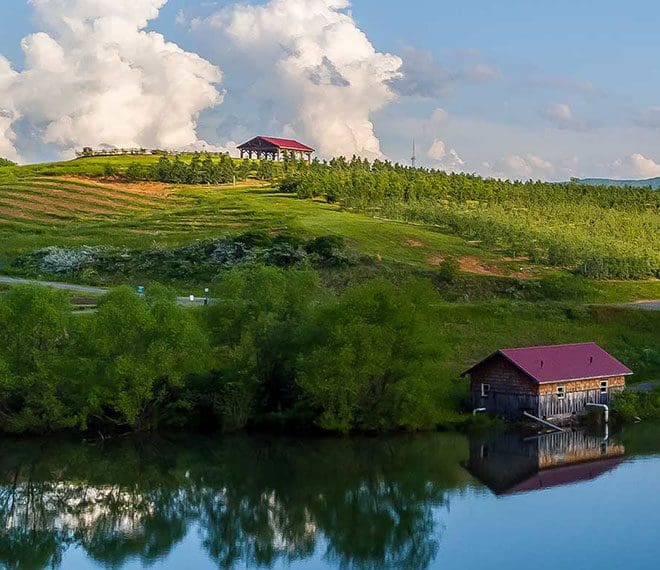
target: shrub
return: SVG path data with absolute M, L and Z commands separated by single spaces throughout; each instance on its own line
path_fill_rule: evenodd
M 1 157 L 0 158 L 0 167 L 5 167 L 16 166 L 16 163 L 9 160 L 5 158 Z
M 451 283 L 455 282 L 460 275 L 460 265 L 458 261 L 452 258 L 450 258 L 441 262 L 438 268 L 437 274 L 439 278 L 443 281 L 447 283 Z
M 240 234 L 235 240 L 242 243 L 249 248 L 258 247 L 269 247 L 273 242 L 273 238 L 265 231 L 256 230 Z
M 98 247 L 89 247 L 85 246 L 73 249 L 69 248 L 62 248 L 53 246 L 38 250 L 26 256 L 18 262 L 19 266 L 38 270 L 39 271 L 56 275 L 71 275 L 93 265 L 96 259 L 103 249 Z
M 612 406 L 612 413 L 623 422 L 631 422 L 640 419 L 655 419 L 660 418 L 660 389 L 657 388 L 650 392 L 636 392 L 627 390 L 615 396 Z
M 565 275 L 551 275 L 541 279 L 539 293 L 543 299 L 556 300 L 585 301 L 590 298 L 595 294 L 595 290 L 593 286 L 588 280 L 581 276 Z

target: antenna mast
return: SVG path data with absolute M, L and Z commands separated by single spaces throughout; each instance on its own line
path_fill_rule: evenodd
M 417 157 L 416 156 L 416 148 L 415 139 L 413 139 L 413 143 L 412 148 L 413 148 L 411 160 L 411 167 L 414 169 L 416 166 Z

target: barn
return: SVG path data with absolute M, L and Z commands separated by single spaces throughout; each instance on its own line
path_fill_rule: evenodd
M 290 157 L 301 159 L 305 159 L 310 163 L 312 155 L 316 150 L 295 140 L 264 136 L 257 136 L 249 141 L 238 146 L 240 153 L 240 159 L 247 158 L 265 159 L 277 161 Z
M 497 350 L 462 374 L 469 379 L 472 404 L 475 408 L 512 419 L 520 419 L 526 412 L 544 420 L 558 420 L 585 413 L 589 404 L 608 405 L 615 394 L 625 389 L 626 378 L 633 372 L 595 343 L 572 344 L 506 349 Z

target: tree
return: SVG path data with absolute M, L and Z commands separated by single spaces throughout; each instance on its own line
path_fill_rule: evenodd
M 98 397 L 102 403 L 104 420 L 136 429 L 144 429 L 157 425 L 159 417 L 164 414 L 174 391 L 180 388 L 188 375 L 205 372 L 210 368 L 210 351 L 204 334 L 194 315 L 177 304 L 174 294 L 162 286 L 149 286 L 145 298 L 139 298 L 131 288 L 123 287 L 112 291 L 100 300 L 97 313 L 85 333 L 87 344 L 86 352 L 92 364 L 89 381 L 98 385 Z
M 219 285 L 224 294 L 222 302 L 209 307 L 207 313 L 208 325 L 211 331 L 213 345 L 217 347 L 220 360 L 219 373 L 221 408 L 227 404 L 227 399 L 240 397 L 243 406 L 248 406 L 253 413 L 266 413 L 291 409 L 298 401 L 299 389 L 295 382 L 296 364 L 306 340 L 300 333 L 311 312 L 310 308 L 319 297 L 319 286 L 317 274 L 307 271 L 286 271 L 272 267 L 254 267 L 229 272 Z
M 76 360 L 76 344 L 79 337 L 78 323 L 72 317 L 70 304 L 66 294 L 39 287 L 15 287 L 0 302 L 0 428 L 11 432 L 44 431 L 84 425 L 88 408 L 88 391 L 78 383 Z
M 433 427 L 451 407 L 449 400 L 452 391 L 447 379 L 443 381 L 438 371 L 442 350 L 434 334 L 438 319 L 433 307 L 435 296 L 429 285 L 413 281 L 401 287 L 379 280 L 349 290 L 336 301 L 327 302 L 319 309 L 309 334 L 311 347 L 301 358 L 298 382 L 304 394 L 320 412 L 319 423 L 325 429 L 347 432 L 354 429 L 371 430 L 402 428 L 415 429 Z

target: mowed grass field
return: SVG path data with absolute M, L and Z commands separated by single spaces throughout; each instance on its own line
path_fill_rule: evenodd
M 254 181 L 236 186 L 174 186 L 157 183 L 122 183 L 97 180 L 78 175 L 45 176 L 31 173 L 0 181 L 0 257 L 8 259 L 44 246 L 109 245 L 140 249 L 153 247 L 182 245 L 193 240 L 236 234 L 254 230 L 298 234 L 305 237 L 336 235 L 344 237 L 350 250 L 379 260 L 431 268 L 447 257 L 467 258 L 479 270 L 505 273 L 510 270 L 494 256 L 487 254 L 457 237 L 443 234 L 422 226 L 379 220 L 360 214 L 346 212 L 336 205 L 300 200 Z
M 129 183 L 105 180 L 102 176 L 108 163 L 119 173 L 135 162 L 150 164 L 159 160 L 156 156 L 124 157 L 80 159 L 68 162 L 7 168 L 0 169 L 0 264 L 6 266 L 19 255 L 47 246 L 107 245 L 138 249 L 180 246 L 195 240 L 233 235 L 255 230 L 296 234 L 306 238 L 328 235 L 343 236 L 349 252 L 370 257 L 376 265 L 420 272 L 433 272 L 444 259 L 453 258 L 458 260 L 463 271 L 476 277 L 509 277 L 523 279 L 535 279 L 557 271 L 519 259 L 510 259 L 429 226 L 377 219 L 320 201 L 299 200 L 257 181 L 224 186 L 176 186 L 157 183 Z M 630 282 L 598 282 L 602 300 L 610 302 L 660 298 L 660 280 Z

